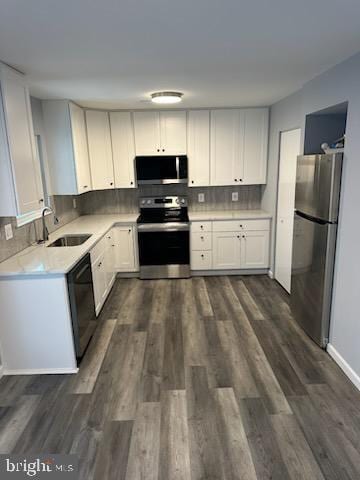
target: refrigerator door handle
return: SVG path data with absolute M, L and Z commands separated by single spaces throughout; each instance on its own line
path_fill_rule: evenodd
M 305 213 L 299 210 L 295 209 L 295 214 L 307 220 L 323 225 L 335 223 L 336 222 L 331 222 L 324 220 L 320 218 L 317 218 L 311 215 Z

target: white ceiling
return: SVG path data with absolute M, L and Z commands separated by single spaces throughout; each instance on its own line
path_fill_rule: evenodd
M 271 104 L 301 87 L 305 82 L 360 50 L 360 0 L 118 0 L 0 0 L 0 60 L 15 66 L 29 75 L 32 94 L 41 98 L 70 98 L 88 106 L 116 108 L 142 108 L 152 106 L 147 100 L 151 92 L 169 89 L 184 92 L 183 107 L 220 106 L 254 106 Z

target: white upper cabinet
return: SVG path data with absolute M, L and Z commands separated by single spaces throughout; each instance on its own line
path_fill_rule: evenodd
M 243 156 L 244 134 L 244 114 L 243 110 L 228 109 L 226 110 L 215 110 L 211 112 L 211 185 L 237 185 L 242 183 L 243 179 Z
M 16 216 L 39 210 L 43 205 L 43 194 L 40 165 L 36 152 L 35 140 L 31 112 L 29 92 L 23 75 L 4 65 L 0 64 L 0 186 L 0 216 Z
M 177 155 L 186 154 L 186 111 L 163 111 L 159 112 L 149 111 L 147 112 L 134 112 L 135 149 L 137 155 Z
M 193 110 L 188 112 L 187 133 L 187 150 L 189 166 L 189 186 L 210 186 L 210 112 L 206 110 Z
M 254 108 L 252 109 L 245 109 L 244 142 L 243 163 L 244 161 L 243 174 L 243 184 L 262 184 L 266 183 L 267 163 L 268 135 L 268 108 Z
M 159 155 L 161 151 L 160 131 L 159 112 L 148 111 L 146 112 L 134 112 L 134 122 L 135 144 L 136 155 Z
M 46 135 L 48 160 L 52 189 L 51 193 L 54 195 L 67 195 L 84 193 L 92 189 L 85 119 L 84 112 L 82 108 L 66 100 L 46 100 L 42 102 Z
M 168 155 L 185 155 L 187 151 L 186 111 L 160 111 L 160 128 L 161 150 L 161 154 Z
M 268 109 L 263 108 L 243 109 L 212 110 L 211 117 L 211 185 L 237 185 L 266 183 L 267 152 L 268 138 Z
M 135 188 L 135 172 L 134 168 L 135 150 L 134 133 L 131 112 L 110 112 L 110 119 L 111 135 L 113 159 L 113 163 L 115 178 L 115 188 Z
M 92 183 L 93 190 L 114 189 L 114 174 L 113 159 L 111 141 L 109 117 L 108 112 L 89 110 L 86 113 L 86 121 L 90 163 Z

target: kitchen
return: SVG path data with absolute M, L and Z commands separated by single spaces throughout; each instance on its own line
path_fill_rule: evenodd
M 197 99 L 186 82 L 179 90 L 143 88 L 137 99 L 101 100 L 94 89 L 89 97 L 74 81 L 72 95 L 49 83 L 45 89 L 30 68 L 29 74 L 4 50 L 0 67 L 1 106 L 0 111 L 0 344 L 1 354 L 0 407 L 5 409 L 0 453 L 30 455 L 63 453 L 77 455 L 81 478 L 295 478 L 358 478 L 358 425 L 350 424 L 358 415 L 359 385 L 354 269 L 357 261 L 350 233 L 357 192 L 356 134 L 360 110 L 352 81 L 360 71 L 360 58 L 354 49 L 319 76 L 313 71 L 303 84 L 263 101 L 257 92 L 250 102 L 232 97 Z M 23 425 L 15 422 L 16 415 L 23 415 Z M 296 435 L 296 445 L 287 441 Z M 49 419 L 41 418 L 45 408 Z

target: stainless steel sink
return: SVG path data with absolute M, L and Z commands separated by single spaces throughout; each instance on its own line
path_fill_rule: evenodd
M 80 235 L 66 235 L 62 237 L 60 237 L 56 240 L 47 246 L 50 247 L 66 247 L 77 246 L 81 245 L 88 240 L 91 236 L 90 234 L 84 234 Z

